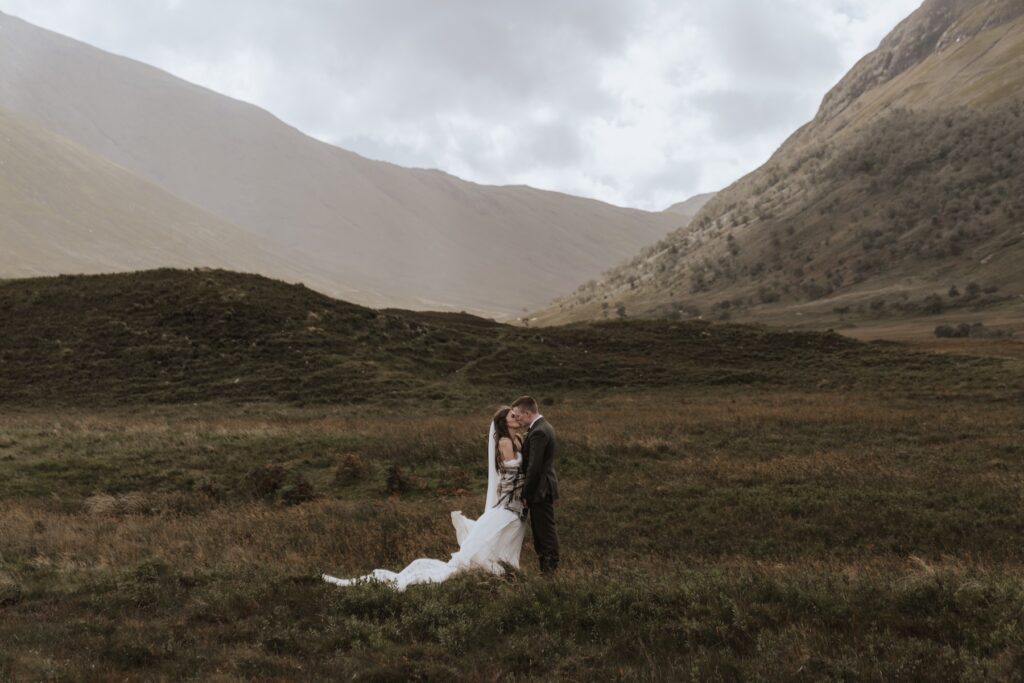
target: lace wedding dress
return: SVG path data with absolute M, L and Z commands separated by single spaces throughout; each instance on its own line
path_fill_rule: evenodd
M 349 586 L 359 582 L 374 580 L 393 584 L 400 592 L 410 585 L 420 583 L 443 582 L 463 569 L 480 568 L 499 574 L 504 572 L 503 562 L 517 568 L 526 528 L 526 513 L 521 500 L 524 477 L 521 452 L 513 460 L 500 463 L 500 471 L 495 455 L 494 426 L 492 422 L 488 440 L 488 486 L 484 513 L 475 521 L 462 515 L 461 511 L 450 512 L 459 548 L 447 562 L 439 559 L 422 558 L 414 561 L 399 572 L 377 569 L 367 575 L 349 579 L 343 579 L 324 574 L 321 578 L 330 583 L 341 586 Z

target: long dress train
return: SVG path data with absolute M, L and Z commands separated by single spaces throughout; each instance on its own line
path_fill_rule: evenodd
M 428 558 L 416 559 L 399 572 L 379 568 L 361 577 L 343 579 L 325 574 L 321 576 L 327 582 L 340 586 L 348 586 L 361 582 L 374 580 L 392 584 L 400 591 L 413 584 L 442 582 L 462 570 L 476 567 L 498 574 L 505 572 L 502 562 L 517 568 L 526 528 L 526 512 L 522 505 L 521 496 L 524 477 L 521 453 L 512 460 L 501 464 L 500 472 L 496 471 L 492 426 L 489 451 L 489 485 L 485 511 L 477 520 L 468 519 L 459 511 L 451 511 L 451 518 L 460 548 L 448 561 Z

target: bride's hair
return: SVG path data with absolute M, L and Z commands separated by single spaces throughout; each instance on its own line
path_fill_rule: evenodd
M 495 430 L 495 463 L 496 467 L 500 472 L 502 469 L 502 460 L 500 452 L 497 446 L 502 438 L 507 438 L 512 439 L 512 435 L 507 423 L 507 416 L 511 409 L 509 406 L 504 406 L 495 413 L 493 418 L 493 422 Z

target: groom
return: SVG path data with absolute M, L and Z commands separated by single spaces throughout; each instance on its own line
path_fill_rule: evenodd
M 538 557 L 541 571 L 549 575 L 554 573 L 559 563 L 559 542 L 554 520 L 554 503 L 558 498 L 558 482 L 553 463 L 557 454 L 557 444 L 555 430 L 539 413 L 537 403 L 532 397 L 524 396 L 512 403 L 512 412 L 518 423 L 530 426 L 522 448 L 523 464 L 526 474 L 523 492 L 523 500 L 529 510 L 535 550 Z

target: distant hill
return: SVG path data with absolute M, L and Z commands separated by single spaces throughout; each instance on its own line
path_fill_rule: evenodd
M 820 327 L 866 325 L 899 319 L 920 320 L 921 330 L 935 324 L 930 316 L 995 317 L 1024 324 L 1024 282 L 1019 265 L 1024 255 L 1024 7 L 1020 0 L 928 0 L 862 60 L 826 95 L 815 119 L 796 131 L 765 165 L 716 195 L 690 224 L 615 269 L 600 282 L 589 283 L 537 315 L 537 322 L 550 323 L 624 315 L 723 318 Z
M 327 286 L 327 280 L 283 257 L 275 247 L 218 218 L 175 197 L 155 185 L 38 126 L 22 121 L 0 108 L 0 274 L 46 274 L 56 272 L 93 273 L 162 266 L 200 266 L 245 268 L 293 281 L 304 281 L 313 286 Z
M 0 405 L 83 405 L 169 403 L 218 400 L 347 403 L 432 400 L 491 405 L 527 391 L 549 397 L 569 390 L 602 391 L 622 388 L 699 387 L 713 385 L 856 386 L 915 382 L 927 372 L 939 377 L 954 362 L 946 357 L 909 354 L 894 347 L 863 344 L 829 333 L 784 333 L 737 325 L 662 321 L 626 321 L 534 329 L 500 324 L 462 314 L 379 311 L 332 299 L 302 286 L 229 271 L 164 269 L 136 273 L 1 280 L 0 284 Z M 894 369 L 908 370 L 901 378 Z
M 493 315 L 518 315 L 604 271 L 683 224 L 676 215 L 626 209 L 591 200 L 519 186 L 483 186 L 434 170 L 410 169 L 372 160 L 310 138 L 256 107 L 190 84 L 152 67 L 113 55 L 0 13 L 0 108 L 65 138 L 155 184 L 171 194 L 249 233 L 257 243 L 275 243 L 279 251 L 315 273 L 326 273 L 330 282 L 317 288 L 366 303 L 418 308 L 466 309 Z M 77 266 L 66 257 L 46 271 L 93 270 L 87 258 Z M 26 276 L 38 271 L 14 268 L 1 272 L 0 276 Z M 142 253 L 134 268 L 151 265 Z
M 715 196 L 715 193 L 702 193 L 694 196 L 684 201 L 676 203 L 664 210 L 667 213 L 672 213 L 683 216 L 690 220 L 699 213 L 702 208 Z

